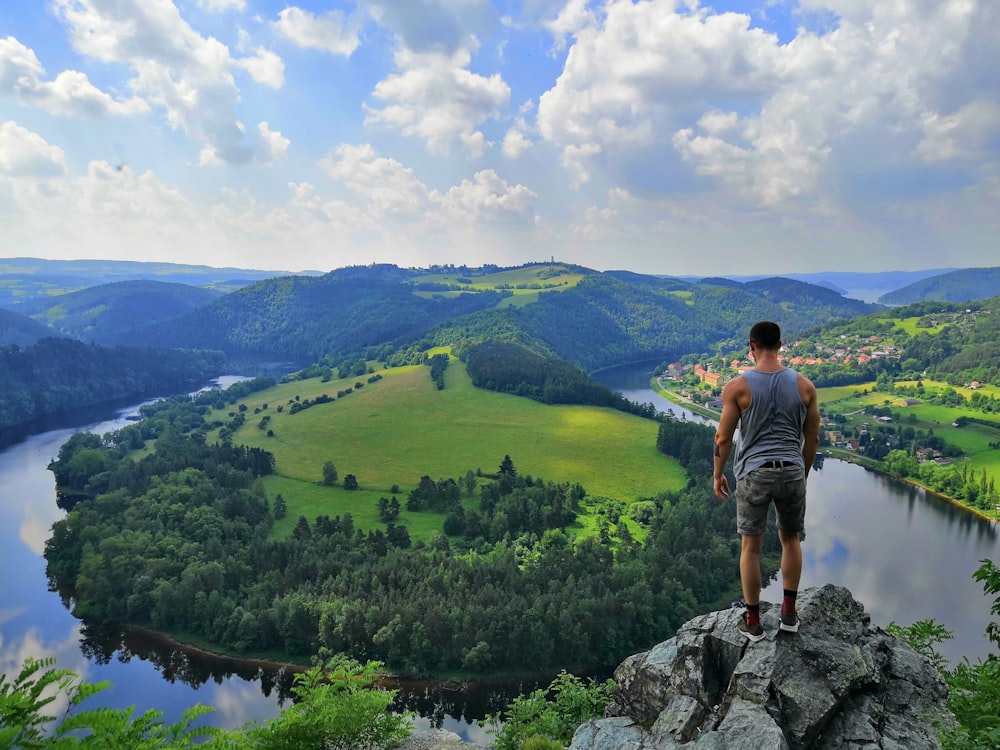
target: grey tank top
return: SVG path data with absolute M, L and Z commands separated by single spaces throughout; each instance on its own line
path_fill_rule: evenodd
M 734 464 L 734 475 L 738 479 L 769 461 L 790 461 L 801 467 L 805 465 L 802 457 L 803 428 L 807 412 L 798 391 L 798 374 L 793 370 L 786 368 L 775 372 L 762 372 L 758 370 L 748 370 L 742 375 L 750 387 L 751 403 L 740 417 Z

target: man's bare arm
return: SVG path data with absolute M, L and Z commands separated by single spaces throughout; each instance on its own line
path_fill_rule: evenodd
M 806 418 L 803 429 L 803 442 L 802 451 L 806 476 L 812 467 L 819 446 L 820 416 L 818 402 L 818 396 L 814 385 L 804 376 L 800 375 L 800 393 L 803 393 L 803 400 L 807 408 Z
M 742 378 L 737 378 L 726 384 L 722 395 L 723 407 L 714 441 L 714 481 L 715 493 L 721 500 L 725 500 L 729 492 L 728 481 L 725 476 L 724 472 L 732 447 L 733 437 L 740 418 L 741 410 L 739 403 L 739 397 L 740 389 L 743 383 Z

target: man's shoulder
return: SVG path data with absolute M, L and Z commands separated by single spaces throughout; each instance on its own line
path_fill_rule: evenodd
M 740 374 L 727 381 L 723 389 L 723 394 L 730 393 L 734 393 L 747 388 L 748 384 L 743 374 Z

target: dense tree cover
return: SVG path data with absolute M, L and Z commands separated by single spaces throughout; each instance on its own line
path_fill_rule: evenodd
M 132 335 L 126 342 L 156 340 L 165 345 L 217 349 L 229 352 L 265 352 L 314 362 L 328 355 L 357 355 L 369 348 L 388 344 L 391 349 L 418 339 L 442 321 L 496 305 L 502 295 L 492 291 L 431 298 L 419 297 L 407 282 L 415 273 L 392 266 L 341 269 L 320 277 L 291 276 L 263 281 L 237 291 L 171 322 L 158 323 Z
M 151 280 L 130 280 L 104 284 L 51 297 L 37 298 L 21 305 L 19 310 L 39 321 L 45 322 L 61 334 L 89 342 L 110 345 L 123 344 L 123 336 L 156 321 L 169 320 L 206 305 L 222 296 L 221 291 L 192 285 Z
M 677 459 L 682 466 L 693 476 L 707 475 L 713 471 L 713 455 L 710 447 L 706 450 L 705 434 L 708 428 L 700 424 L 674 419 L 663 419 L 658 430 L 657 445 L 658 450 Z
M 985 469 L 978 471 L 970 470 L 968 463 L 962 462 L 939 465 L 931 461 L 919 463 L 910 450 L 893 449 L 886 447 L 874 454 L 877 459 L 883 461 L 885 470 L 893 475 L 912 480 L 954 499 L 981 510 L 992 511 L 1000 501 L 1000 495 L 995 485 L 995 479 L 991 476 L 987 476 Z
M 427 359 L 427 363 L 430 369 L 430 377 L 435 384 L 438 390 L 443 390 L 445 386 L 444 375 L 450 360 L 449 355 L 444 353 L 440 353 L 432 356 Z
M 450 345 L 496 339 L 519 342 L 589 369 L 651 356 L 710 350 L 741 335 L 747 319 L 779 316 L 789 328 L 800 328 L 872 308 L 814 286 L 787 280 L 766 280 L 752 285 L 711 283 L 696 284 L 635 274 L 602 274 L 586 269 L 574 269 L 584 277 L 578 287 L 547 292 L 539 281 L 539 300 L 523 307 L 496 308 L 510 292 L 499 288 L 429 296 L 414 285 L 420 271 L 388 265 L 343 268 L 322 276 L 290 276 L 259 281 L 205 305 L 207 290 L 190 289 L 201 298 L 188 300 L 181 285 L 159 285 L 152 296 L 128 294 L 129 289 L 156 282 L 130 282 L 85 290 L 69 300 L 79 300 L 68 313 L 54 308 L 38 314 L 61 315 L 68 330 L 78 331 L 88 310 L 100 309 L 95 325 L 84 332 L 90 338 L 130 345 L 154 342 L 161 346 L 222 350 L 228 353 L 264 353 L 310 362 L 342 358 L 387 360 L 393 353 L 414 346 L 425 351 L 433 342 Z M 149 315 L 137 315 L 135 305 L 153 305 Z
M 17 312 L 0 309 L 0 347 L 7 347 L 13 345 L 24 347 L 30 346 L 41 339 L 52 336 L 53 332 L 49 327 Z
M 885 294 L 879 299 L 886 304 L 897 305 L 923 301 L 944 301 L 958 303 L 995 297 L 1000 291 L 1000 266 L 990 268 L 971 268 L 961 269 L 926 278 Z
M 224 357 L 218 352 L 199 352 L 145 348 L 105 347 L 85 344 L 70 339 L 46 338 L 29 347 L 8 346 L 0 349 L 0 427 L 5 427 L 78 408 L 112 403 L 128 398 L 140 398 L 159 393 L 170 393 L 189 389 L 220 373 Z
M 436 345 L 453 345 L 458 351 L 469 345 L 493 341 L 520 343 L 546 357 L 560 358 L 589 370 L 620 363 L 662 356 L 677 358 L 689 352 L 701 352 L 730 347 L 746 335 L 747 321 L 766 318 L 781 319 L 789 331 L 800 330 L 837 317 L 846 317 L 869 311 L 874 307 L 830 293 L 829 299 L 817 291 L 811 298 L 799 288 L 822 289 L 798 282 L 752 287 L 737 282 L 688 284 L 671 279 L 618 273 L 587 275 L 574 289 L 540 294 L 537 302 L 526 306 L 483 311 L 442 325 L 427 338 Z
M 688 618 L 729 598 L 736 589 L 739 547 L 733 535 L 733 505 L 715 502 L 706 471 L 683 492 L 651 498 L 647 539 L 641 546 L 618 526 L 604 525 L 601 535 L 573 544 L 564 530 L 575 518 L 586 491 L 525 476 L 504 461 L 495 479 L 481 485 L 478 507 L 429 544 L 411 544 L 405 527 L 389 521 L 384 529 L 359 530 L 350 516 L 300 518 L 291 539 L 269 539 L 273 516 L 255 478 L 268 469 L 266 457 L 224 444 L 205 446 L 196 427 L 187 436 L 172 428 L 160 436 L 155 453 L 133 462 L 110 440 L 81 435 L 69 440 L 53 467 L 65 486 L 87 493 L 55 527 L 45 553 L 52 582 L 80 617 L 138 623 L 169 632 L 185 632 L 237 652 L 271 650 L 304 657 L 323 647 L 363 660 L 378 659 L 396 670 L 412 674 L 454 671 L 482 673 L 530 665 L 540 671 L 585 664 L 610 664 L 665 637 Z M 443 523 L 460 492 L 459 481 L 420 482 Z M 711 430 L 701 427 L 702 455 L 710 455 Z
M 650 404 L 637 404 L 626 399 L 620 394 L 592 380 L 580 369 L 560 359 L 545 356 L 529 348 L 516 343 L 499 341 L 491 341 L 468 345 L 459 349 L 458 354 L 465 362 L 467 370 L 475 386 L 526 397 L 548 404 L 581 404 L 610 407 L 647 417 L 655 417 L 655 408 Z

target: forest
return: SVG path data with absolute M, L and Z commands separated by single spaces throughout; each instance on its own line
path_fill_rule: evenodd
M 88 406 L 112 404 L 119 401 L 180 392 L 201 385 L 222 372 L 224 357 L 221 352 L 154 349 L 150 347 L 109 347 L 93 345 L 66 338 L 45 338 L 27 347 L 11 345 L 0 348 L 0 429 L 22 424 L 39 418 Z
M 134 623 L 190 637 L 232 653 L 280 654 L 306 661 L 321 649 L 385 663 L 389 669 L 408 675 L 496 674 L 520 671 L 528 663 L 541 674 L 571 665 L 609 665 L 663 638 L 689 617 L 738 597 L 738 544 L 732 533 L 734 507 L 714 501 L 707 466 L 713 432 L 702 425 L 664 420 L 659 443 L 688 466 L 692 479 L 682 492 L 659 494 L 631 507 L 647 538 L 640 544 L 617 511 L 604 509 L 597 536 L 573 543 L 570 532 L 587 492 L 582 486 L 547 482 L 519 473 L 509 456 L 499 457 L 497 471 L 481 484 L 475 509 L 465 511 L 457 501 L 463 479 L 423 480 L 405 502 L 440 515 L 441 533 L 415 543 L 390 512 L 382 527 L 359 529 L 350 514 L 299 519 L 290 538 L 276 540 L 270 532 L 282 501 L 266 496 L 257 480 L 272 469 L 267 452 L 204 441 L 203 404 L 178 398 L 137 424 L 99 438 L 80 433 L 65 444 L 53 466 L 62 494 L 76 498 L 66 518 L 56 523 L 45 553 L 51 584 L 80 618 Z M 155 452 L 133 459 L 135 445 L 156 438 Z

